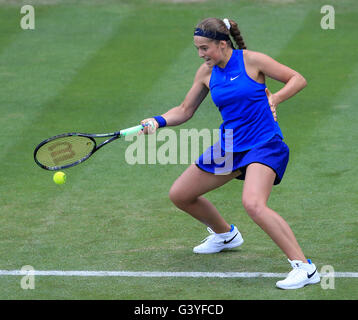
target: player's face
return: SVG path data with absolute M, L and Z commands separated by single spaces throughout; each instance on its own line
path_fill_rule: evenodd
M 198 36 L 194 36 L 194 44 L 198 51 L 198 53 L 199 57 L 204 59 L 206 64 L 211 67 L 218 64 L 222 61 L 223 57 L 223 47 L 221 43 L 224 41 L 217 42 L 219 41 L 214 41 L 205 37 Z

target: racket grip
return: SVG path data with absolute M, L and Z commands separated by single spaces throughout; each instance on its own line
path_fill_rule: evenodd
M 121 130 L 120 133 L 121 136 L 124 136 L 134 134 L 138 132 L 143 129 L 143 125 L 137 125 L 137 126 Z
M 124 129 L 120 131 L 120 135 L 123 136 L 134 134 L 138 132 L 144 128 L 144 126 L 151 125 L 153 128 L 154 126 L 154 125 L 151 121 L 150 123 L 143 125 L 139 125 L 125 129 Z

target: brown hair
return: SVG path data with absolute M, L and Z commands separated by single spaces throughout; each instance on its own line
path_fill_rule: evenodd
M 203 30 L 204 31 L 210 31 L 214 33 L 217 32 L 223 33 L 230 36 L 234 41 L 236 44 L 238 49 L 246 49 L 246 46 L 243 39 L 241 35 L 241 33 L 236 22 L 232 20 L 229 19 L 230 26 L 230 32 L 228 29 L 223 21 L 223 20 L 215 18 L 207 18 L 200 22 L 197 26 L 197 28 L 199 28 Z M 229 45 L 233 48 L 235 48 L 232 41 L 230 39 L 229 41 Z

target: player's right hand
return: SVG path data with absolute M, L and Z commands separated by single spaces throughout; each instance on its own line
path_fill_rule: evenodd
M 148 118 L 143 120 L 142 119 L 141 124 L 144 125 L 143 131 L 142 129 L 139 133 L 140 134 L 152 134 L 158 129 L 159 125 L 155 119 L 153 118 Z

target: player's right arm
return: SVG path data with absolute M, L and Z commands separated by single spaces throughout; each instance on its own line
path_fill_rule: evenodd
M 176 126 L 181 124 L 189 120 L 193 116 L 195 112 L 207 95 L 209 91 L 207 86 L 208 82 L 208 78 L 210 78 L 211 70 L 206 65 L 202 65 L 198 70 L 194 79 L 193 85 L 188 92 L 183 102 L 178 106 L 174 107 L 161 116 L 166 120 L 167 126 Z M 155 125 L 158 129 L 158 124 L 154 118 L 149 118 L 141 121 L 142 125 L 152 120 Z M 146 134 L 147 126 L 144 130 Z

